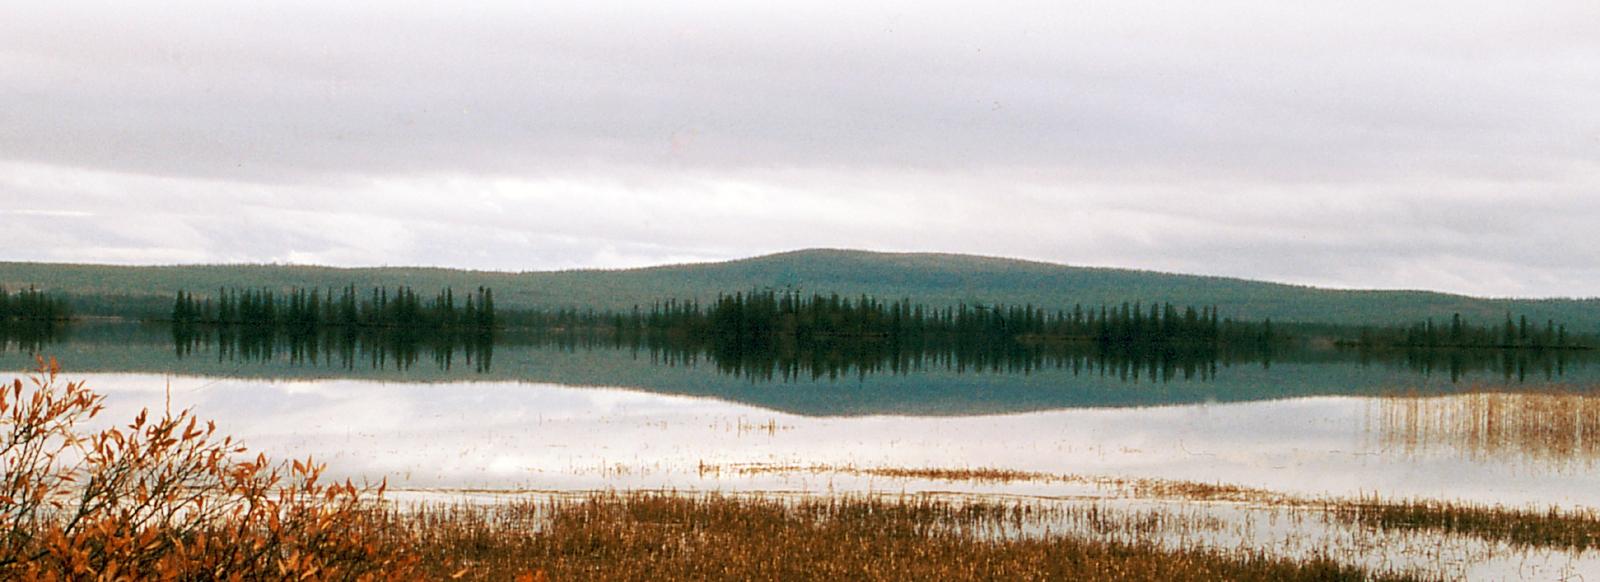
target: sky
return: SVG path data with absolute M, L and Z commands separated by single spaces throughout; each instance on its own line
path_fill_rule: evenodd
M 1095 1 L 513 2 L 282 1 L 0 2 L 0 260 L 142 264 L 266 262 L 349 266 L 422 265 L 517 271 L 712 261 L 811 247 L 972 253 L 1087 265 L 1220 275 L 1335 287 L 1430 289 L 1489 296 L 1600 296 L 1600 3 L 1592 1 Z

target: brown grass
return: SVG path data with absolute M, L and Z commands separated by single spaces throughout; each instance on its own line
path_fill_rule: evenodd
M 1453 451 L 1469 458 L 1515 460 L 1561 465 L 1591 466 L 1600 460 L 1600 395 L 1589 391 L 1550 390 L 1537 392 L 1476 392 L 1458 395 L 1426 397 L 1391 397 L 1380 400 L 1374 424 L 1380 444 L 1414 454 L 1440 450 Z
M 1592 510 L 1520 509 L 1431 500 L 1419 501 L 1387 501 L 1374 496 L 1356 501 L 1329 504 L 1327 508 L 1336 517 L 1365 526 L 1393 530 L 1429 530 L 1449 534 L 1470 535 L 1482 539 L 1505 542 L 1515 546 L 1563 549 L 1577 551 L 1600 549 L 1600 513 Z
M 384 579 L 413 574 L 416 563 L 398 547 L 381 544 L 371 530 L 375 514 L 364 492 L 349 483 L 324 485 L 319 478 L 323 468 L 307 460 L 272 466 L 264 456 L 246 457 L 242 447 L 187 412 L 141 413 L 129 424 L 90 432 L 80 426 L 101 413 L 103 398 L 78 383 L 60 382 L 56 363 L 40 361 L 38 372 L 26 383 L 19 378 L 0 391 L 0 578 L 38 580 Z
M 916 468 L 819 465 L 736 465 L 728 467 L 701 464 L 702 475 L 727 471 L 745 475 L 794 473 L 823 474 L 828 473 L 901 479 L 920 479 L 985 483 L 1029 482 L 1078 484 L 1107 488 L 1124 498 L 1188 501 L 1214 501 L 1263 504 L 1281 508 L 1325 512 L 1338 519 L 1373 528 L 1392 530 L 1426 530 L 1508 543 L 1516 546 L 1573 550 L 1600 549 L 1600 511 L 1586 509 L 1514 508 L 1432 500 L 1388 500 L 1373 496 L 1351 499 L 1297 497 L 1267 490 L 1234 485 L 1165 480 L 1103 477 L 984 468 Z
M 100 413 L 102 398 L 79 384 L 58 382 L 56 365 L 49 363 L 27 384 L 17 380 L 0 391 L 0 579 L 446 579 L 694 580 L 889 579 L 1366 580 L 1372 573 L 1325 558 L 1274 558 L 1263 551 L 1176 549 L 1158 547 L 1161 517 L 1034 503 L 913 496 L 768 498 L 681 495 L 666 493 L 592 494 L 480 506 L 458 505 L 402 510 L 380 506 L 382 492 L 319 483 L 320 466 L 307 460 L 272 466 L 263 456 L 242 457 L 243 448 L 186 412 L 142 415 L 130 424 L 91 432 L 79 426 Z M 973 469 L 759 465 L 725 467 L 702 465 L 701 471 L 837 473 L 886 478 L 1004 483 L 1020 481 L 1076 483 L 1109 488 L 1134 498 L 1245 502 L 1322 511 L 1347 522 L 1387 530 L 1425 530 L 1536 547 L 1578 551 L 1600 549 L 1600 512 L 1514 509 L 1437 501 L 1309 500 L 1233 485 L 1081 476 L 986 468 Z M 1566 428 L 1504 428 L 1520 414 L 1557 423 L 1589 413 L 1585 405 L 1540 400 L 1508 404 L 1485 395 L 1468 414 L 1478 443 L 1493 434 L 1525 435 L 1537 442 L 1565 442 Z M 1077 536 L 1042 533 L 1066 517 L 1091 526 Z M 1456 418 L 1449 412 L 1420 416 Z M 1592 430 L 1580 421 L 1577 434 Z
M 1067 537 L 1023 537 L 986 534 L 1030 519 L 1039 506 L 990 502 L 958 503 L 920 498 L 813 498 L 787 501 L 760 498 L 700 497 L 656 493 L 598 494 L 575 500 L 523 501 L 488 507 L 452 506 L 394 514 L 385 531 L 415 548 L 436 577 L 460 573 L 468 579 L 501 580 L 534 570 L 558 580 L 1320 580 L 1366 580 L 1370 573 L 1322 559 L 1296 561 L 1259 554 L 1164 550 L 1151 545 L 1098 541 Z
M 889 579 L 1365 580 L 1366 572 L 1322 558 L 1298 561 L 1255 553 L 1162 549 L 1152 544 L 1050 536 L 1006 535 L 1043 510 L 1035 504 L 957 503 L 920 498 L 882 499 L 817 498 L 792 502 L 662 494 L 590 495 L 582 498 L 403 511 L 379 509 L 383 492 L 318 482 L 322 467 L 307 460 L 272 466 L 264 456 L 243 457 L 243 448 L 187 412 L 139 415 L 131 424 L 91 432 L 81 426 L 101 412 L 103 399 L 79 384 L 58 382 L 58 366 L 45 363 L 30 384 L 17 380 L 0 392 L 0 578 L 58 580 L 468 579 L 672 580 Z
M 1125 497 L 1198 501 L 1237 501 L 1270 502 L 1282 500 L 1284 496 L 1267 490 L 1219 483 L 1049 473 L 997 468 L 879 467 L 860 467 L 853 465 L 787 465 L 755 464 L 723 466 L 701 462 L 698 471 L 703 475 L 727 472 L 740 475 L 803 473 L 808 474 L 835 474 L 896 479 L 1001 484 L 1022 482 L 1075 484 L 1101 488 Z

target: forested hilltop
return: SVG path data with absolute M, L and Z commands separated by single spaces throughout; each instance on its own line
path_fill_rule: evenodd
M 0 284 L 13 289 L 35 288 L 70 300 L 74 314 L 160 317 L 169 314 L 176 289 L 253 288 L 257 289 L 410 287 L 422 289 L 493 287 L 501 310 L 597 309 L 623 312 L 670 297 L 709 303 L 733 289 L 773 289 L 812 293 L 897 298 L 932 306 L 999 304 L 1032 305 L 1049 311 L 1070 310 L 1076 305 L 1116 305 L 1133 300 L 1149 304 L 1208 305 L 1237 320 L 1387 325 L 1426 320 L 1449 322 L 1458 314 L 1472 322 L 1498 323 L 1509 313 L 1541 323 L 1551 320 L 1569 325 L 1574 334 L 1600 332 L 1600 299 L 1507 300 L 1477 298 L 1421 291 L 1364 291 L 1332 290 L 1237 279 L 1114 269 L 1073 267 L 1048 263 L 962 255 L 881 253 L 839 250 L 806 250 L 726 262 L 631 269 L 513 273 L 424 268 L 341 268 L 271 265 L 216 265 L 144 267 L 0 262 Z

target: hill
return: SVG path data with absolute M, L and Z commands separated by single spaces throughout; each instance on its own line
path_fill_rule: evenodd
M 711 300 L 719 293 L 761 288 L 795 288 L 804 293 L 868 294 L 888 298 L 906 297 L 935 306 L 984 303 L 1031 304 L 1053 309 L 1133 301 L 1218 306 L 1224 315 L 1242 319 L 1272 318 L 1284 322 L 1355 324 L 1408 322 L 1430 317 L 1444 321 L 1457 312 L 1473 321 L 1496 323 L 1509 312 L 1538 321 L 1556 319 L 1584 332 L 1600 331 L 1600 299 L 1493 299 L 1420 291 L 1334 290 L 1240 279 L 1086 267 L 966 255 L 820 250 L 805 250 L 725 262 L 628 269 L 513 273 L 429 268 L 344 268 L 274 265 L 121 266 L 0 262 L 0 284 L 12 289 L 29 286 L 71 295 L 82 314 L 162 313 L 180 287 L 203 295 L 221 287 L 361 287 L 409 285 L 425 293 L 444 287 L 467 289 L 482 285 L 494 288 L 501 309 L 584 307 L 625 310 L 667 298 Z

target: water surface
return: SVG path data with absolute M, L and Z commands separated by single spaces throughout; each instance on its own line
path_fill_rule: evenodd
M 189 407 L 260 450 L 281 458 L 312 455 L 329 463 L 334 474 L 410 489 L 579 490 L 617 488 L 796 491 L 953 489 L 1046 495 L 1094 495 L 1079 483 L 954 483 L 810 470 L 746 473 L 737 467 L 994 468 L 1054 474 L 1227 483 L 1299 495 L 1423 497 L 1503 503 L 1599 507 L 1600 402 L 1585 391 L 1600 370 L 1586 354 L 1371 354 L 1322 349 L 1270 354 L 1102 354 L 1019 346 L 1000 351 L 911 352 L 892 345 L 849 352 L 830 347 L 758 354 L 550 339 L 480 343 L 377 342 L 356 338 L 178 338 L 162 327 L 108 325 L 81 327 L 26 345 L 13 339 L 0 362 L 14 371 L 27 368 L 35 351 L 60 357 L 72 378 L 82 378 L 109 397 L 108 419 L 129 419 L 139 408 L 164 406 Z

